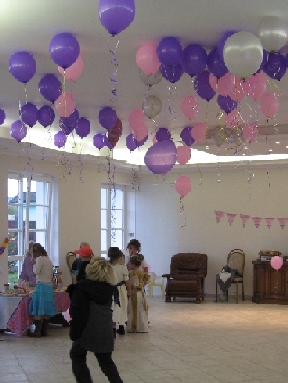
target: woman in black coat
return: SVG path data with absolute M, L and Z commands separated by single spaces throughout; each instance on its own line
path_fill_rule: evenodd
M 70 315 L 72 319 L 70 323 L 70 338 L 73 342 L 70 352 L 70 357 L 72 361 L 72 370 L 78 383 L 93 383 L 86 359 L 87 351 L 92 351 L 96 358 L 102 371 L 111 383 L 124 383 L 120 377 L 116 366 L 112 359 L 112 352 L 114 349 L 114 337 L 113 333 L 111 305 L 112 301 L 113 287 L 108 281 L 111 283 L 113 279 L 111 266 L 104 258 L 94 257 L 86 268 L 86 272 L 87 278 L 69 286 L 67 290 L 70 296 L 71 301 L 70 310 Z

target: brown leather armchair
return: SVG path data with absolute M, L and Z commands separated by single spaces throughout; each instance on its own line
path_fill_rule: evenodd
M 167 278 L 165 302 L 171 302 L 171 298 L 176 299 L 176 297 L 181 298 L 196 298 L 195 303 L 199 303 L 204 300 L 204 283 L 207 272 L 207 255 L 198 253 L 179 253 L 171 256 L 170 270 L 170 274 L 161 275 Z

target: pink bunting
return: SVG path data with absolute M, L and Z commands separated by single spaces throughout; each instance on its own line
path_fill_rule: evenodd
M 270 229 L 271 226 L 274 220 L 274 218 L 265 218 L 266 224 L 269 229 Z
M 250 215 L 246 215 L 240 214 L 240 216 L 242 223 L 243 228 L 244 228 L 247 222 L 250 218 Z
M 252 217 L 252 219 L 256 228 L 259 228 L 260 226 L 260 224 L 262 220 L 262 218 L 258 217 Z
M 234 221 L 234 220 L 237 215 L 237 214 L 230 213 L 226 213 L 229 225 L 231 226 L 231 225 Z
M 283 230 L 285 226 L 288 219 L 288 218 L 278 218 L 278 221 L 282 230 Z
M 219 223 L 221 218 L 224 216 L 225 212 L 223 211 L 214 211 L 216 216 L 216 222 Z

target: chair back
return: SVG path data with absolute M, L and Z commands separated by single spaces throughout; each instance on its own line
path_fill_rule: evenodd
M 71 272 L 72 269 L 72 265 L 76 258 L 76 254 L 72 252 L 68 252 L 66 255 L 66 262 L 70 272 Z
M 198 253 L 179 253 L 171 256 L 170 273 L 171 277 L 175 279 L 183 279 L 184 275 L 193 274 L 200 274 L 206 277 L 207 273 L 207 255 Z
M 245 253 L 240 249 L 233 249 L 235 250 L 231 250 L 227 258 L 227 265 L 232 269 L 237 269 L 240 275 L 241 273 L 242 277 L 243 275 L 245 264 Z

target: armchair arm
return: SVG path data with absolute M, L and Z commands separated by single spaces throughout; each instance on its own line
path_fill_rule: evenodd
M 170 274 L 163 274 L 162 276 L 163 278 L 167 278 L 167 280 L 170 280 Z

